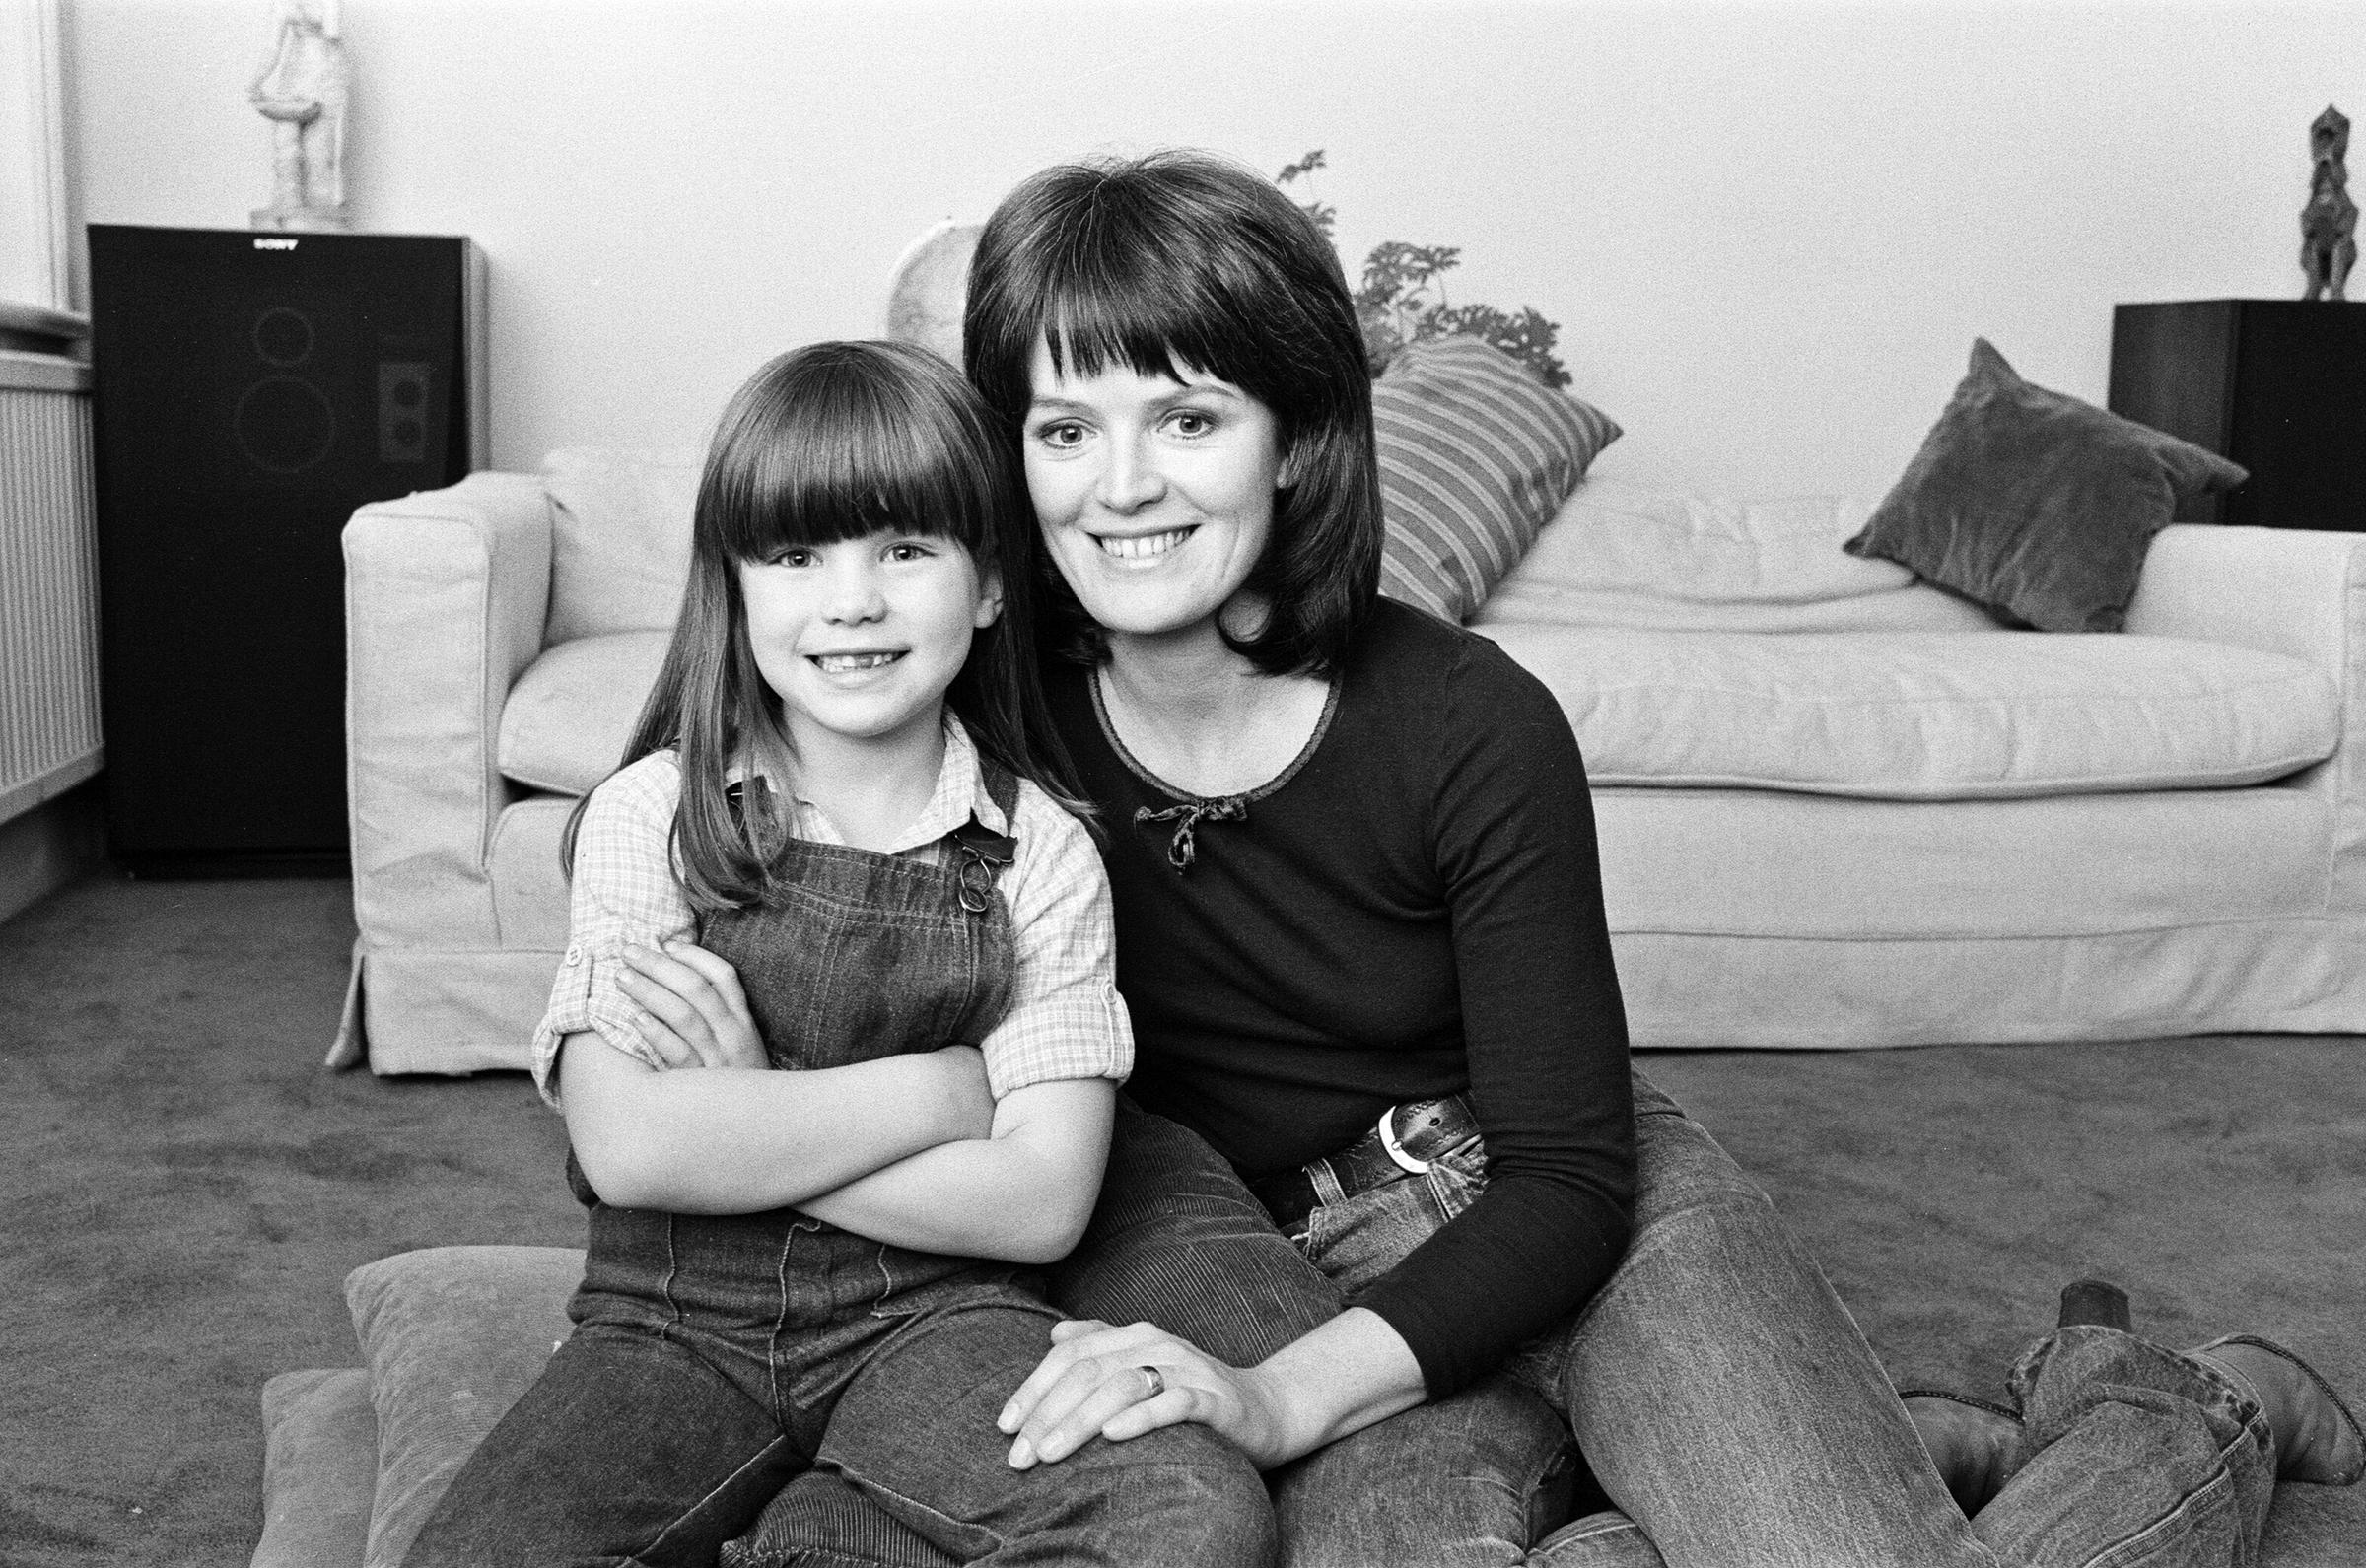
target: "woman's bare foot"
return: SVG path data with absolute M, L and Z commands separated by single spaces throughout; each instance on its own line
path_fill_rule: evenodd
M 1978 1514 L 2008 1480 L 2021 1431 L 2019 1421 L 2002 1411 L 1964 1402 L 1947 1395 L 1914 1392 L 1901 1398 L 1936 1469 L 1967 1519 Z
M 2234 1335 L 2192 1352 L 2230 1372 L 2254 1390 L 2275 1442 L 2277 1479 L 2327 1484 L 2350 1484 L 2366 1471 L 2366 1436 L 2333 1395 L 2292 1355 L 2255 1340 Z

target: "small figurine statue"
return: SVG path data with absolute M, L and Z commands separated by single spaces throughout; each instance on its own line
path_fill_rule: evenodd
M 2344 282 L 2357 253 L 2353 236 L 2359 210 L 2346 191 L 2345 158 L 2350 121 L 2331 104 L 2311 125 L 2313 168 L 2310 198 L 2300 214 L 2303 239 L 2301 261 L 2308 280 L 2304 301 L 2316 301 L 2322 296 L 2335 302 L 2344 300 Z
M 351 72 L 338 34 L 335 0 L 276 0 L 277 35 L 272 50 L 247 88 L 248 102 L 274 125 L 274 186 L 271 206 L 251 212 L 251 224 L 255 229 L 342 231 L 348 227 L 340 162 Z

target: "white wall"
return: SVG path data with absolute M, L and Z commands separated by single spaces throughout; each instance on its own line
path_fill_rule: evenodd
M 0 301 L 49 309 L 66 308 L 71 297 L 71 244 L 65 198 L 64 123 L 67 110 L 62 92 L 60 8 L 57 0 L 0 0 Z
M 2366 6 L 2347 0 L 2271 4 L 1394 4 L 1325 0 L 924 0 L 790 4 L 743 0 L 343 0 L 358 83 L 348 181 L 363 228 L 474 235 L 492 258 L 494 459 L 527 467 L 559 443 L 695 442 L 728 390 L 768 354 L 808 339 L 874 331 L 889 263 L 932 221 L 982 217 L 1017 176 L 1070 155 L 1186 143 L 1224 149 L 1269 171 L 1319 145 L 1351 266 L 1379 239 L 1461 245 L 1457 297 L 1536 306 L 1560 321 L 1576 387 L 1629 429 L 1600 471 L 1733 491 L 1881 491 L 1911 454 L 1983 333 L 2034 379 L 2101 401 L 2115 301 L 2299 293 L 2297 215 L 2308 190 L 2307 123 L 2331 101 L 2366 121 Z M 239 228 L 268 194 L 267 133 L 242 93 L 271 32 L 265 0 L 65 0 L 77 191 L 88 220 Z

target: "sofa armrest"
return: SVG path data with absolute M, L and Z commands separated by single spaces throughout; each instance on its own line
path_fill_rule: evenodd
M 2155 537 L 2124 629 L 2129 633 L 2224 643 L 2295 657 L 2325 670 L 2339 695 L 2342 741 L 2332 757 L 2285 782 L 2324 797 L 2334 814 L 2334 854 L 2330 894 L 2335 910 L 2366 913 L 2366 534 L 2176 524 Z
M 500 936 L 486 862 L 494 823 L 515 792 L 500 775 L 495 748 L 509 688 L 541 648 L 550 591 L 552 518 L 543 483 L 535 476 L 480 472 L 451 487 L 361 508 L 342 533 L 346 565 L 348 776 L 356 916 L 364 947 L 393 943 L 454 947 L 498 947 Z
M 2319 665 L 2346 685 L 2344 668 L 2365 653 L 2353 629 L 2366 579 L 2366 534 L 2185 524 L 2167 527 L 2151 544 L 2124 629 L 2129 633 L 2224 643 L 2284 654 Z

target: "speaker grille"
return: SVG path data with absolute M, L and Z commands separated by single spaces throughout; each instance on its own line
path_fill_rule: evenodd
M 264 363 L 279 367 L 301 366 L 311 357 L 316 342 L 316 335 L 311 321 L 302 311 L 283 306 L 266 308 L 256 319 L 251 335 L 256 354 Z
M 335 412 L 327 396 L 317 387 L 294 376 L 278 375 L 253 383 L 241 397 L 234 418 L 234 433 L 240 448 L 259 469 L 287 477 L 301 474 L 324 461 L 333 449 L 338 427 Z

